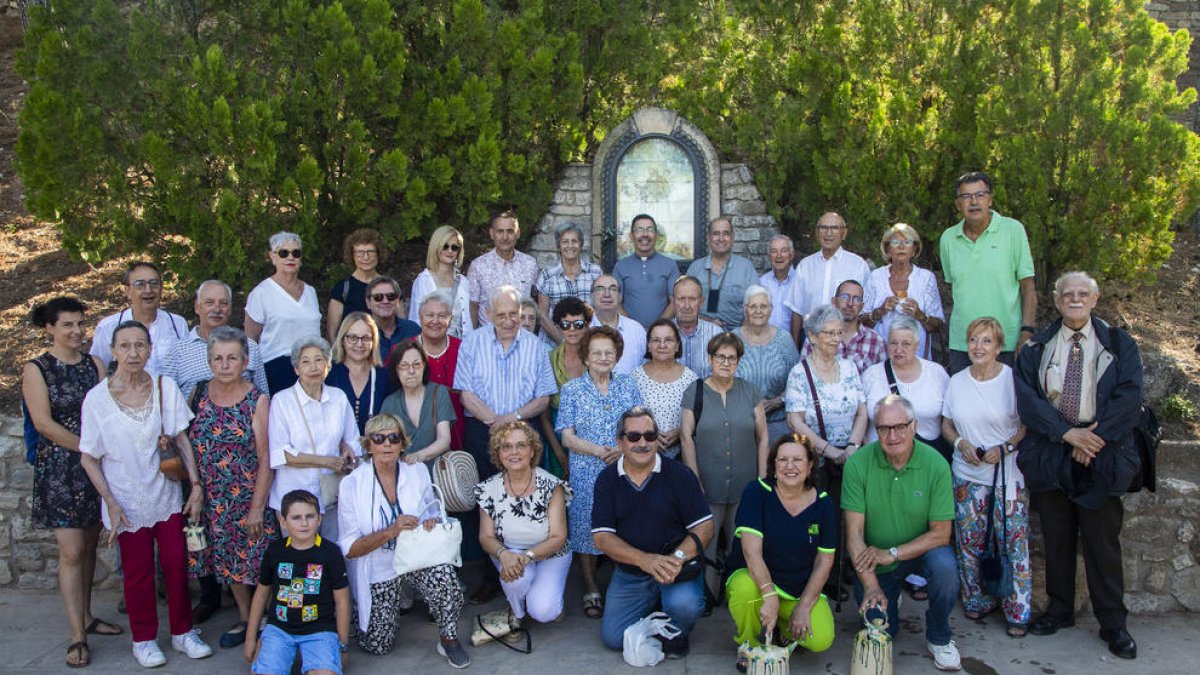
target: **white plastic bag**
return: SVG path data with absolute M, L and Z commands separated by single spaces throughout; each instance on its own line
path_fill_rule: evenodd
M 670 622 L 670 617 L 662 612 L 654 612 L 626 628 L 623 635 L 623 657 L 626 663 L 634 667 L 655 666 L 664 659 L 661 642 L 656 638 L 660 636 L 666 639 L 672 639 L 680 635 L 681 631 Z

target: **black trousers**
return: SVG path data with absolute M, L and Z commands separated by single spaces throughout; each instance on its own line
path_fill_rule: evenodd
M 1074 617 L 1077 542 L 1082 542 L 1086 580 L 1094 613 L 1102 628 L 1113 630 L 1126 629 L 1127 609 L 1123 601 L 1124 585 L 1120 534 L 1123 523 L 1123 505 L 1119 497 L 1109 497 L 1097 511 L 1083 508 L 1072 502 L 1060 489 L 1032 494 L 1032 501 L 1040 516 L 1045 546 L 1046 564 L 1046 590 L 1049 597 L 1048 614 L 1061 620 Z

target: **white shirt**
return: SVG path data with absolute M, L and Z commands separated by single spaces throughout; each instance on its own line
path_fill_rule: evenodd
M 456 272 L 456 280 L 457 292 L 454 288 L 448 289 L 454 296 L 454 307 L 450 308 L 452 320 L 449 333 L 455 337 L 462 339 L 473 329 L 470 318 L 469 283 L 464 275 Z M 420 302 L 428 294 L 438 288 L 433 274 L 426 268 L 416 277 L 412 283 L 408 309 L 408 319 L 420 325 L 419 312 Z
M 188 427 L 193 416 L 174 381 L 167 377 L 162 378 L 162 408 L 159 407 L 158 378 L 152 378 L 150 398 L 152 409 L 144 422 L 139 422 L 120 409 L 109 389 L 107 377 L 91 389 L 85 397 L 82 408 L 80 451 L 98 459 L 114 499 L 120 506 L 133 531 L 165 521 L 182 508 L 182 492 L 178 482 L 167 479 L 159 469 L 158 436 L 164 431 L 173 437 Z M 105 504 L 102 510 L 103 523 L 108 529 L 113 525 Z
M 1018 414 L 1012 369 L 1001 363 L 1001 371 L 996 377 L 982 382 L 975 379 L 967 368 L 951 377 L 946 393 L 942 414 L 953 422 L 964 443 L 987 449 L 1004 443 L 1016 433 L 1021 425 Z M 970 465 L 964 460 L 956 447 L 953 457 L 952 470 L 955 477 L 978 484 L 992 485 L 995 464 Z M 1007 481 L 1006 500 L 1016 499 L 1016 488 L 1024 486 L 1024 479 L 1016 463 L 1017 452 L 1012 452 L 1005 459 L 1005 472 Z
M 305 284 L 301 299 L 297 301 L 273 279 L 268 278 L 259 283 L 248 295 L 244 314 L 264 327 L 258 341 L 264 363 L 282 356 L 290 355 L 292 345 L 301 337 L 321 336 L 321 315 L 316 292 L 310 285 Z
M 175 342 L 188 336 L 189 328 L 186 320 L 181 316 L 159 309 L 153 322 L 148 327 L 151 343 L 151 353 L 144 368 L 152 377 L 163 373 L 166 356 Z M 100 358 L 106 365 L 112 362 L 111 342 L 115 329 L 121 322 L 133 319 L 132 310 L 125 309 L 120 312 L 105 317 L 98 323 L 94 332 L 90 353 Z
M 896 381 L 900 394 L 914 406 L 917 422 L 917 433 L 923 438 L 932 440 L 941 437 L 941 420 L 944 396 L 949 377 L 942 365 L 919 358 L 921 373 L 914 382 L 903 382 L 897 373 Z M 887 380 L 884 362 L 869 367 L 862 375 L 867 409 L 870 421 L 864 444 L 878 440 L 874 416 L 876 404 L 891 392 Z
M 768 321 L 772 325 L 790 334 L 790 324 L 792 312 L 786 304 L 792 282 L 796 276 L 796 269 L 789 266 L 786 279 L 782 281 L 777 280 L 773 269 L 767 271 L 759 277 L 759 284 L 766 288 L 770 294 L 772 305 L 772 311 Z
M 269 505 L 278 511 L 282 497 L 293 489 L 304 489 L 321 498 L 320 475 L 333 472 L 329 469 L 291 467 L 286 465 L 286 455 L 312 454 L 327 457 L 338 456 L 341 451 L 341 443 L 347 443 L 358 455 L 360 450 L 358 429 L 352 408 L 345 394 L 339 388 L 323 385 L 320 401 L 313 399 L 304 391 L 301 382 L 279 392 L 271 398 L 269 421 L 269 447 L 270 465 L 275 474 L 269 497 Z M 325 510 L 323 503 L 320 512 Z
M 852 279 L 864 286 L 870 270 L 863 258 L 842 248 L 840 248 L 827 260 L 819 250 L 801 260 L 796 267 L 796 274 L 786 295 L 785 305 L 794 313 L 806 315 L 814 308 L 823 304 L 829 304 L 838 286 L 844 281 Z
M 613 374 L 632 374 L 645 360 L 647 345 L 646 330 L 639 322 L 627 316 L 619 315 L 617 329 L 623 340 L 622 356 L 613 367 Z M 595 327 L 603 325 L 598 316 L 594 314 L 590 326 Z

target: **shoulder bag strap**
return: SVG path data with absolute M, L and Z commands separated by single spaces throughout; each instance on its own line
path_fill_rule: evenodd
M 818 432 L 822 439 L 827 439 L 827 434 L 820 403 L 819 397 L 811 370 L 807 360 L 802 358 L 801 363 L 803 367 L 809 387 L 818 424 Z
M 162 374 L 157 377 L 157 383 L 158 393 L 157 391 L 160 420 L 160 433 L 163 435 L 167 435 L 165 428 L 165 413 L 163 403 Z
M 997 479 L 999 475 L 1000 467 L 999 463 L 994 469 L 991 493 L 987 501 L 987 516 L 984 542 L 987 550 L 991 550 L 996 546 L 993 540 L 994 524 L 994 513 L 997 485 Z
M 312 447 L 313 454 L 318 454 L 315 443 L 315 439 L 305 413 L 303 404 L 296 389 L 293 387 L 293 393 L 297 404 Z
M 693 406 L 694 423 L 692 436 L 694 440 L 698 432 L 700 419 L 703 407 L 703 397 L 704 382 L 703 378 L 696 379 L 696 389 Z
M 884 368 L 889 388 L 893 394 L 900 395 L 898 385 L 890 359 L 884 360 Z

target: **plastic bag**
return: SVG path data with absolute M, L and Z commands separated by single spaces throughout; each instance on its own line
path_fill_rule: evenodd
M 626 663 L 634 667 L 655 666 L 664 659 L 661 642 L 657 638 L 673 639 L 681 634 L 680 630 L 670 623 L 670 617 L 662 612 L 654 612 L 626 628 L 623 635 L 623 657 Z

